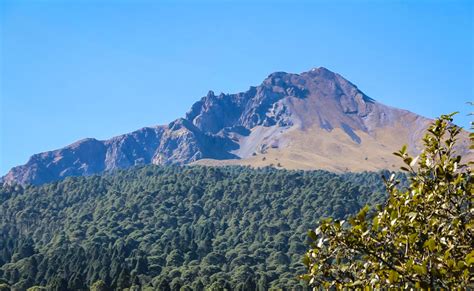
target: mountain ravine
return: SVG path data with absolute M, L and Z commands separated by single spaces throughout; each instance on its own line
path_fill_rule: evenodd
M 271 73 L 260 85 L 236 94 L 216 94 L 211 91 L 194 104 L 184 118 L 180 118 L 168 124 L 144 128 L 106 140 L 84 139 L 60 149 L 33 155 L 26 164 L 12 168 L 2 179 L 5 183 L 40 184 L 62 179 L 69 176 L 91 175 L 105 171 L 147 164 L 187 164 L 271 166 L 293 169 L 325 169 L 335 171 L 357 171 L 399 168 L 399 160 L 391 154 L 405 144 L 415 153 L 420 150 L 419 141 L 430 120 L 408 111 L 386 106 L 367 96 L 353 84 L 340 75 L 321 67 L 299 74 L 280 72 Z M 460 151 L 472 156 L 468 149 L 468 138 L 461 141 Z

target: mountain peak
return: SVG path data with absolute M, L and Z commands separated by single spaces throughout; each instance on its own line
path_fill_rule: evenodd
M 216 97 L 214 91 L 210 90 L 209 90 L 206 96 L 208 98 L 212 98 Z
M 266 79 L 282 78 L 290 76 L 297 76 L 305 74 L 320 75 L 331 76 L 336 75 L 338 74 L 334 72 L 325 67 L 321 66 L 319 67 L 315 67 L 309 70 L 310 71 L 305 71 L 299 74 L 295 73 L 290 73 L 283 71 L 277 71 L 272 73 L 268 75 Z
M 269 77 L 265 78 L 268 79 L 280 78 L 284 77 L 288 75 L 292 75 L 292 74 L 282 71 L 276 71 L 278 72 L 274 72 L 267 76 Z
M 326 72 L 335 73 L 325 67 L 321 66 L 320 67 L 316 67 L 312 68 L 309 72 Z
M 191 106 L 185 117 L 177 119 L 164 126 L 148 127 L 103 141 L 92 139 L 82 140 L 60 149 L 35 155 L 24 165 L 13 168 L 2 180 L 7 183 L 39 184 L 58 180 L 68 176 L 89 175 L 104 171 L 146 164 L 187 164 L 191 163 L 218 164 L 235 164 L 257 166 L 281 164 L 287 168 L 303 169 L 356 170 L 372 170 L 393 168 L 396 162 L 391 158 L 391 153 L 404 143 L 409 142 L 414 149 L 429 120 L 407 111 L 389 107 L 379 103 L 368 97 L 353 84 L 340 75 L 322 67 L 317 67 L 299 74 L 283 72 L 272 72 L 259 86 L 251 86 L 248 91 L 232 94 L 221 93 L 217 97 L 212 90 Z

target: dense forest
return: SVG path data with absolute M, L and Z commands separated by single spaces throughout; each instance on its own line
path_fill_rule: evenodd
M 136 290 L 307 290 L 306 284 L 296 278 L 306 271 L 301 261 L 308 246 L 306 233 L 323 217 L 342 218 L 355 213 L 365 204 L 381 204 L 385 198 L 385 190 L 380 173 L 355 173 L 337 174 L 325 171 L 290 171 L 271 168 L 253 169 L 242 167 L 171 167 L 147 166 L 97 176 L 68 178 L 62 181 L 41 186 L 0 186 L 0 287 L 25 290 L 33 286 L 42 286 L 50 290 L 105 290 L 121 290 L 127 288 Z

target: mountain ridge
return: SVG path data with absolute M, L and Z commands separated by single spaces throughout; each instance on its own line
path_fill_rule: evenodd
M 267 166 L 277 164 L 281 167 L 307 169 L 325 169 L 337 171 L 354 170 L 376 170 L 394 167 L 396 162 L 391 159 L 381 161 L 401 143 L 385 135 L 396 135 L 406 141 L 414 151 L 419 150 L 418 141 L 430 120 L 405 110 L 386 106 L 365 95 L 358 87 L 338 74 L 322 67 L 298 74 L 279 72 L 271 73 L 259 86 L 252 86 L 246 91 L 233 94 L 216 94 L 212 91 L 193 104 L 184 117 L 175 120 L 166 125 L 147 127 L 102 141 L 91 138 L 81 140 L 60 149 L 33 155 L 26 164 L 12 168 L 2 179 L 5 183 L 40 184 L 55 181 L 70 176 L 90 175 L 112 170 L 147 164 L 169 165 L 202 164 L 214 165 L 229 164 L 238 164 L 254 166 Z M 374 157 L 380 160 L 365 167 L 359 163 L 369 160 L 365 149 L 378 153 Z M 333 158 L 334 165 L 326 158 L 335 153 L 349 161 Z M 313 149 L 304 148 L 305 144 L 311 145 Z M 313 157 L 305 161 L 304 155 Z M 357 164 L 352 166 L 351 158 Z

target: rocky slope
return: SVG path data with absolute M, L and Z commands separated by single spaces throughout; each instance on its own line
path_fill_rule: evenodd
M 428 119 L 407 111 L 386 106 L 370 98 L 343 77 L 324 68 L 315 68 L 308 72 L 297 74 L 278 72 L 271 74 L 258 86 L 237 94 L 215 94 L 211 91 L 192 106 L 186 117 L 175 120 L 168 125 L 142 129 L 107 140 L 85 139 L 58 150 L 33 155 L 25 165 L 14 167 L 3 179 L 6 183 L 39 184 L 61 179 L 68 176 L 89 175 L 105 171 L 145 164 L 186 164 L 195 163 L 212 165 L 237 164 L 256 166 L 272 166 L 300 169 L 326 169 L 338 171 L 356 171 L 395 168 L 399 162 L 390 154 L 406 142 L 414 153 L 420 149 L 417 143 L 428 123 Z M 467 139 L 462 149 L 467 152 Z

